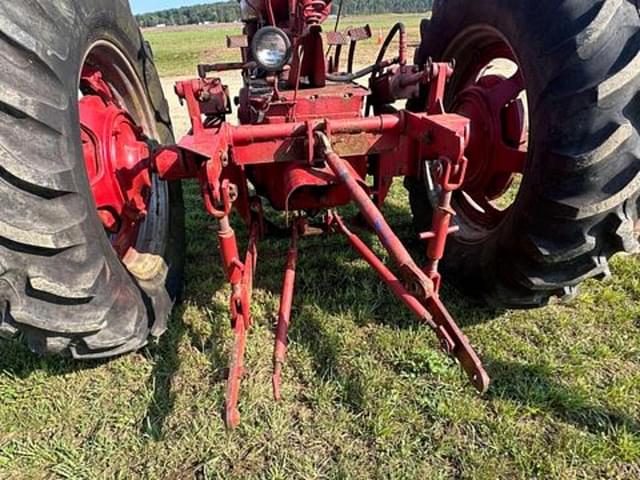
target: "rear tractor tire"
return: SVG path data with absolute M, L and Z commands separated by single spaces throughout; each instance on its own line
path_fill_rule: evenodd
M 472 118 L 472 133 L 468 151 L 469 176 L 454 201 L 460 233 L 451 239 L 443 265 L 445 276 L 465 293 L 499 307 L 526 308 L 543 306 L 553 297 L 572 295 L 583 280 L 609 276 L 609 259 L 618 252 L 638 252 L 638 213 L 640 189 L 640 19 L 635 3 L 624 0 L 523 0 L 436 0 L 432 19 L 423 23 L 422 44 L 417 53 L 417 64 L 455 59 L 457 67 L 448 87 L 446 109 Z M 433 188 L 427 167 L 423 179 L 408 179 L 407 184 L 416 227 L 423 231 L 431 224 Z M 418 111 L 422 106 L 416 101 L 409 107 Z
M 138 349 L 165 330 L 172 306 L 181 289 L 183 264 L 183 204 L 180 184 L 166 184 L 149 175 L 136 177 L 135 149 L 145 147 L 147 137 L 167 144 L 173 140 L 168 108 L 150 52 L 125 0 L 0 1 L 0 200 L 0 332 L 7 337 L 21 332 L 32 350 L 40 354 L 64 354 L 83 359 L 110 357 Z M 101 150 L 112 138 L 98 139 L 88 125 L 105 126 L 108 118 L 113 124 L 112 137 L 122 150 L 112 158 Z M 140 202 L 146 202 L 145 215 L 138 215 Z M 124 185 L 122 178 L 138 182 L 133 185 Z

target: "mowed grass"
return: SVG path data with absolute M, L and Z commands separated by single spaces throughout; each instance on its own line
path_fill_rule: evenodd
M 480 353 L 494 382 L 484 397 L 473 392 L 456 364 L 439 353 L 433 334 L 414 320 L 340 237 L 306 239 L 302 240 L 289 355 L 283 381 L 283 403 L 272 403 L 270 383 L 273 328 L 288 241 L 267 239 L 261 245 L 253 310 L 255 324 L 248 338 L 247 369 L 241 399 L 242 424 L 236 432 L 226 432 L 220 417 L 224 398 L 224 373 L 231 343 L 227 310 L 229 293 L 220 265 L 213 221 L 205 215 L 196 185 L 186 185 L 188 241 L 186 291 L 183 303 L 176 308 L 168 334 L 141 352 L 110 361 L 81 364 L 65 359 L 35 357 L 19 341 L 0 344 L 0 478 L 243 479 L 570 479 L 575 478 L 640 479 L 640 258 L 623 256 L 612 262 L 612 280 L 587 282 L 577 300 L 534 311 L 495 311 L 473 305 L 447 285 L 442 296 Z M 405 193 L 399 180 L 384 211 L 418 256 L 421 250 L 414 239 Z M 164 61 L 166 50 L 178 49 L 179 37 L 151 38 L 163 74 L 188 74 L 195 66 L 171 73 Z M 237 223 L 241 243 L 246 243 L 246 230 Z
M 226 48 L 226 36 L 231 35 L 237 35 L 242 33 L 242 24 L 224 24 L 198 27 L 184 27 L 163 29 L 154 28 L 144 30 L 144 36 L 152 45 L 156 64 L 161 75 L 168 76 L 196 75 L 196 67 L 198 63 L 215 63 L 233 61 L 240 61 L 240 50 Z M 374 34 L 372 39 L 360 42 L 358 51 L 357 64 L 361 65 L 373 62 L 379 47 L 378 39 L 381 34 L 386 36 L 387 31 L 393 23 L 400 21 L 406 24 L 408 32 L 414 42 L 419 41 L 419 26 L 422 19 L 428 15 L 404 14 L 392 14 L 388 15 L 364 16 L 353 17 L 349 15 L 341 20 L 340 30 L 369 24 Z M 346 61 L 346 52 L 343 56 L 343 66 Z M 333 29 L 333 22 L 329 23 Z

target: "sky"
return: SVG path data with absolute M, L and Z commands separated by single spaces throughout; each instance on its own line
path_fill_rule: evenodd
M 129 0 L 134 14 L 138 14 L 167 9 L 199 4 L 214 3 L 222 0 Z

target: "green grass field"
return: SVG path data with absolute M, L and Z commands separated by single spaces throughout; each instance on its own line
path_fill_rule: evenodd
M 197 63 L 209 63 L 240 60 L 239 50 L 226 48 L 226 36 L 231 35 L 237 35 L 241 33 L 241 25 L 226 24 L 213 27 L 156 29 L 149 29 L 144 32 L 145 38 L 150 41 L 154 50 L 155 61 L 162 76 L 172 76 L 195 75 Z M 346 17 L 341 22 L 341 29 L 354 26 L 370 25 L 374 33 L 374 38 L 361 42 L 359 50 L 359 59 L 374 59 L 378 49 L 377 38 L 380 33 L 386 34 L 387 30 L 397 21 L 403 21 L 406 25 L 411 39 L 417 42 L 419 38 L 419 25 L 424 15 L 403 15 L 392 14 L 381 16 Z
M 457 365 L 439 353 L 433 335 L 414 320 L 340 238 L 302 240 L 289 360 L 285 368 L 282 404 L 274 404 L 270 397 L 271 357 L 274 325 L 287 241 L 267 240 L 261 246 L 253 313 L 257 322 L 249 337 L 246 378 L 241 399 L 242 424 L 237 431 L 227 433 L 220 418 L 224 392 L 223 372 L 230 347 L 227 309 L 229 289 L 224 284 L 212 221 L 204 214 L 196 185 L 186 185 L 188 220 L 187 282 L 184 302 L 176 309 L 170 330 L 157 345 L 107 363 L 80 364 L 64 359 L 35 357 L 19 341 L 0 344 L 0 479 L 45 478 L 88 479 L 548 479 L 639 479 L 640 471 L 640 258 L 623 256 L 612 263 L 612 280 L 586 283 L 576 301 L 533 311 L 493 311 L 472 305 L 450 288 L 444 289 L 444 299 L 480 353 L 494 382 L 488 394 L 479 397 L 467 384 Z M 218 50 L 213 43 L 197 50 L 200 40 L 221 40 L 222 32 L 148 33 L 163 75 L 190 74 L 197 61 Z M 404 239 L 413 237 L 406 196 L 399 181 L 385 211 Z M 381 25 L 392 19 L 372 18 Z M 418 18 L 409 19 L 416 32 Z M 243 242 L 247 232 L 240 227 Z

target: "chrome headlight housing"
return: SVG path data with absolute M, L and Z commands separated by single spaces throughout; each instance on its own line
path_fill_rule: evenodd
M 275 72 L 282 71 L 285 66 L 290 62 L 292 54 L 292 49 L 291 42 L 287 34 L 282 30 L 276 27 L 264 27 L 255 34 L 251 46 L 253 57 L 259 67 L 269 72 Z

